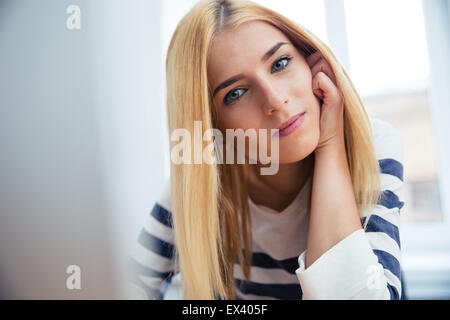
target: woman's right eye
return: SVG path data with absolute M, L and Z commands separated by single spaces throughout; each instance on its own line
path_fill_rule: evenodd
M 224 97 L 223 102 L 227 105 L 239 100 L 242 97 L 243 93 L 247 91 L 247 89 L 239 88 L 237 88 L 232 90 Z M 239 94 L 239 92 L 242 92 L 242 94 Z

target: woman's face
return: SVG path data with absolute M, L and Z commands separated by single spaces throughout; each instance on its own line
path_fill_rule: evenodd
M 305 59 L 282 32 L 267 23 L 259 21 L 245 23 L 234 30 L 227 30 L 220 33 L 213 40 L 208 59 L 208 79 L 211 92 L 215 93 L 213 97 L 214 104 L 218 117 L 218 125 L 220 129 L 268 129 L 268 150 L 270 150 L 270 129 L 276 129 L 296 115 L 305 113 L 303 123 L 293 131 L 299 121 L 286 130 L 281 130 L 279 137 L 279 163 L 292 163 L 303 159 L 312 153 L 318 144 L 320 131 L 319 125 L 320 113 L 320 100 L 314 94 L 312 88 L 312 76 L 311 71 Z

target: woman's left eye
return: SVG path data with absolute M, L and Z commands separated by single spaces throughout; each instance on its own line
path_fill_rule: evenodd
M 286 68 L 289 63 L 289 61 L 293 58 L 291 57 L 283 57 L 279 59 L 272 65 L 272 67 L 271 72 L 273 73 L 278 72 Z

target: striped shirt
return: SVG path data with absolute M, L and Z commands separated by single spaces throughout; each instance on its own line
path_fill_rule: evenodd
M 366 229 L 360 229 L 352 233 L 332 247 L 307 268 L 305 268 L 306 243 L 309 221 L 306 203 L 312 186 L 312 177 L 309 178 L 291 204 L 281 212 L 256 204 L 248 198 L 251 217 L 253 237 L 253 249 L 250 281 L 245 280 L 239 264 L 235 263 L 235 285 L 237 299 L 254 299 L 258 300 L 271 299 L 401 299 L 400 245 L 399 230 L 400 210 L 403 206 L 403 144 L 399 135 L 389 123 L 371 117 L 374 145 L 380 170 L 382 197 L 371 214 Z M 175 272 L 173 262 L 174 242 L 169 189 L 167 188 L 162 197 L 154 206 L 147 218 L 129 258 L 130 266 L 130 284 L 136 294 L 133 298 L 155 299 L 182 298 L 180 291 L 180 274 Z M 367 215 L 360 220 L 364 223 Z

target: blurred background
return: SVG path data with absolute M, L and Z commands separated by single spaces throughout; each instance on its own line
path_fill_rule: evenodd
M 169 174 L 168 140 L 165 113 L 165 54 L 172 34 L 178 22 L 196 1 L 192 0 L 93 0 L 0 0 L 0 297 L 28 299 L 94 299 L 127 298 L 124 282 L 125 259 Z M 405 184 L 401 234 L 404 294 L 407 299 L 450 299 L 450 0 L 256 0 L 261 4 L 274 9 L 309 29 L 329 45 L 349 73 L 371 115 L 391 123 L 403 138 L 405 150 L 404 169 Z M 77 289 L 67 283 L 78 275 L 82 288 Z M 79 266 L 79 274 L 69 272 L 67 268 L 72 265 Z

